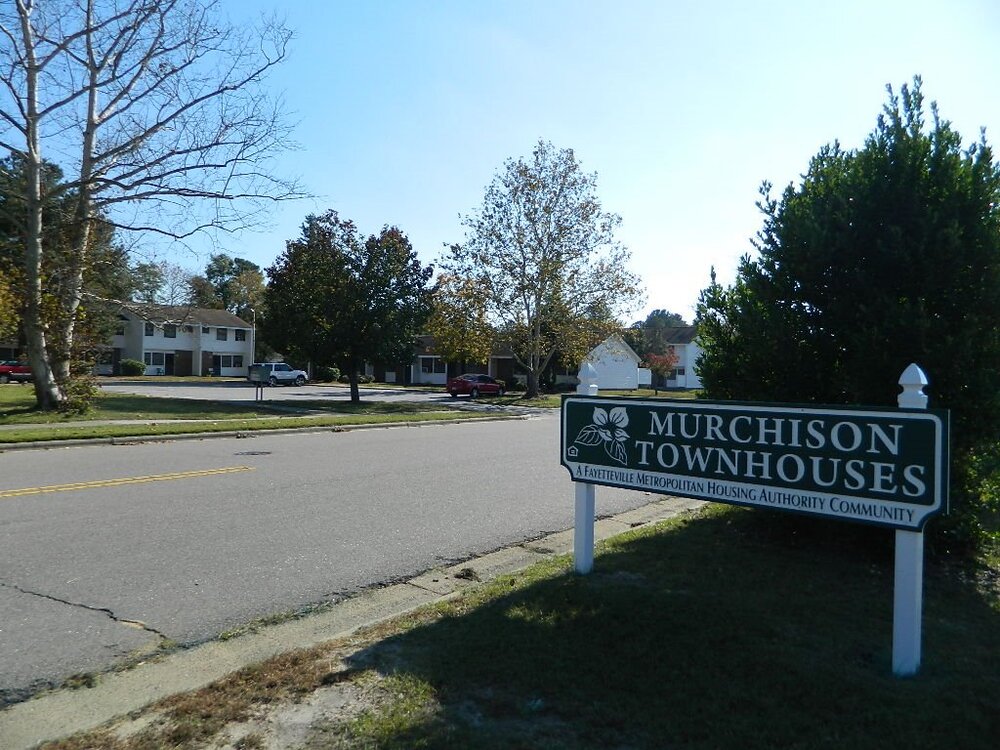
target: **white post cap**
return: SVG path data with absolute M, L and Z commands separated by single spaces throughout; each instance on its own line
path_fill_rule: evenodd
M 579 370 L 578 375 L 579 384 L 577 387 L 577 393 L 581 395 L 592 395 L 596 396 L 598 393 L 597 378 L 598 378 L 596 370 L 589 361 L 584 360 Z
M 903 372 L 898 381 L 903 390 L 898 396 L 897 403 L 900 408 L 916 408 L 923 409 L 927 408 L 928 396 L 923 393 L 923 389 L 929 382 L 925 373 L 917 364 L 911 363 Z

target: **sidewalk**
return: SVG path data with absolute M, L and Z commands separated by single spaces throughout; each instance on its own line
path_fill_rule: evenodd
M 0 711 L 0 745 L 6 750 L 27 750 L 43 743 L 96 727 L 126 715 L 164 697 L 200 688 L 245 666 L 288 652 L 343 637 L 363 627 L 373 625 L 450 597 L 463 590 L 505 574 L 516 572 L 547 558 L 572 552 L 574 530 L 569 529 L 451 566 L 425 572 L 405 582 L 373 590 L 336 604 L 332 609 L 226 641 L 213 641 L 125 671 L 102 674 L 91 688 L 56 690 Z M 654 523 L 697 509 L 705 503 L 696 500 L 668 497 L 614 517 L 598 520 L 595 526 L 595 540 L 608 539 L 641 525 Z

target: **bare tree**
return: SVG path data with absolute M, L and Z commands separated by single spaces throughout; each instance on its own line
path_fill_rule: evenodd
M 193 275 L 190 271 L 177 264 L 162 262 L 160 266 L 162 270 L 163 278 L 158 301 L 161 304 L 172 306 L 180 306 L 189 305 L 191 297 L 191 287 Z
M 51 408 L 61 402 L 69 372 L 68 348 L 72 339 L 94 225 L 101 220 L 121 231 L 151 233 L 179 240 L 205 230 L 238 230 L 255 224 L 267 202 L 300 196 L 296 183 L 276 177 L 270 161 L 290 144 L 280 106 L 263 86 L 270 70 L 284 59 L 291 32 L 273 20 L 256 29 L 235 27 L 219 18 L 218 3 L 189 0 L 11 0 L 0 9 L 0 146 L 26 160 L 24 252 L 26 293 L 24 325 L 39 407 Z M 73 281 L 57 302 L 64 310 L 65 331 L 47 331 L 42 319 L 44 231 L 53 220 L 68 224 L 71 249 L 66 273 Z M 61 165 L 69 177 L 54 189 L 70 198 L 71 211 L 54 217 L 43 210 L 53 196 L 44 194 L 43 158 Z

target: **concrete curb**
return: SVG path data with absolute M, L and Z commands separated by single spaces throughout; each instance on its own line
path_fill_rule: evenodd
M 272 626 L 255 633 L 224 641 L 212 641 L 127 670 L 102 674 L 93 688 L 63 689 L 45 693 L 0 711 L 0 744 L 6 750 L 30 750 L 40 744 L 97 727 L 170 695 L 198 689 L 239 669 L 283 653 L 344 637 L 359 629 L 409 612 L 421 606 L 446 599 L 462 590 L 505 574 L 516 572 L 544 559 L 573 552 L 573 529 L 569 529 L 496 551 L 455 565 L 427 571 L 403 583 L 368 591 L 339 603 L 324 612 Z M 595 526 L 595 540 L 609 539 L 636 527 L 672 518 L 701 507 L 705 502 L 686 498 L 668 497 L 613 517 L 598 520 Z
M 247 438 L 262 435 L 272 435 L 327 432 L 344 432 L 358 430 L 400 427 L 412 427 L 483 422 L 505 420 L 523 420 L 531 418 L 531 415 L 509 414 L 457 419 L 425 420 L 362 424 L 318 426 L 264 429 L 232 430 L 213 432 L 126 436 L 100 438 L 58 439 L 17 443 L 0 443 L 0 453 L 21 450 L 44 450 L 92 445 L 128 445 L 144 443 L 219 438 Z

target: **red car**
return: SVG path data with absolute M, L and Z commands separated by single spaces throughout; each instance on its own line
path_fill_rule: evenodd
M 487 375 L 479 374 L 465 374 L 448 380 L 446 390 L 453 398 L 458 396 L 467 394 L 472 398 L 476 398 L 480 395 L 497 395 L 502 396 L 505 392 L 505 383 Z
M 14 360 L 0 361 L 0 385 L 14 381 L 26 382 L 32 380 L 32 372 L 30 366 Z

